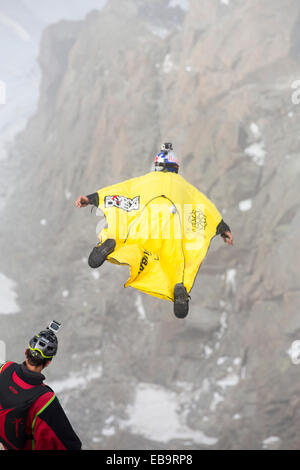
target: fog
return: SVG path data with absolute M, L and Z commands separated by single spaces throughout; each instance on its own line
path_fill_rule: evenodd
M 0 353 L 3 359 L 21 362 L 29 339 L 54 319 L 62 322 L 58 355 L 45 373 L 86 449 L 259 449 L 299 449 L 299 379 L 300 289 L 298 236 L 300 224 L 299 91 L 300 6 L 298 0 L 109 0 L 42 0 L 0 0 Z M 172 303 L 124 286 L 129 276 L 128 266 L 117 266 L 107 262 L 98 270 L 91 270 L 87 262 L 102 223 L 96 210 L 74 208 L 77 197 L 149 172 L 162 142 L 172 142 L 180 164 L 180 174 L 214 203 L 233 233 L 234 247 L 226 246 L 220 236 L 214 238 L 191 291 L 190 314 L 182 321 L 174 316 Z

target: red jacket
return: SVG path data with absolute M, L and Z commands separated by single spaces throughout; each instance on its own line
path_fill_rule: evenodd
M 47 387 L 46 393 L 39 397 L 31 406 L 27 415 L 26 428 L 26 435 L 31 437 L 26 440 L 26 444 L 23 450 L 81 450 L 81 443 L 74 431 L 69 421 L 54 392 Z M 11 362 L 6 362 L 0 369 L 0 384 L 1 382 L 1 373 L 12 365 L 17 366 L 13 378 L 14 384 L 22 389 L 27 389 L 32 388 L 38 385 L 43 385 L 45 378 L 42 374 L 30 371 L 25 364 L 18 364 Z

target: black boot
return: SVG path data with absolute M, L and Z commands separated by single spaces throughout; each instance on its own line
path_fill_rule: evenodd
M 111 254 L 114 250 L 116 245 L 116 241 L 113 239 L 107 239 L 105 242 L 99 245 L 93 249 L 89 257 L 88 262 L 89 266 L 94 269 L 99 268 L 104 262 L 109 254 Z
M 175 285 L 174 292 L 174 313 L 176 317 L 181 319 L 185 318 L 188 314 L 189 310 L 189 297 L 187 293 L 187 291 L 183 283 L 180 283 Z

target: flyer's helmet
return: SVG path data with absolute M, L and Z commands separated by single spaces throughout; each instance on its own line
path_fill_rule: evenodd
M 173 153 L 173 148 L 172 143 L 164 143 L 162 146 L 161 152 L 156 155 L 154 163 L 154 170 L 157 171 L 171 172 L 178 173 L 179 169 L 179 165 L 178 160 L 174 152 Z
M 29 344 L 29 348 L 32 356 L 42 359 L 52 359 L 56 355 L 58 347 L 58 341 L 55 332 L 57 332 L 61 326 L 59 322 L 53 321 L 46 329 L 37 334 L 30 340 Z

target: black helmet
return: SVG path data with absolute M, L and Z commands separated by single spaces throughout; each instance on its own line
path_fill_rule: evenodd
M 58 341 L 56 336 L 54 332 L 48 328 L 42 331 L 38 334 L 37 334 L 30 340 L 29 344 L 29 348 L 32 356 L 42 359 L 52 359 L 56 355 L 58 346 Z

